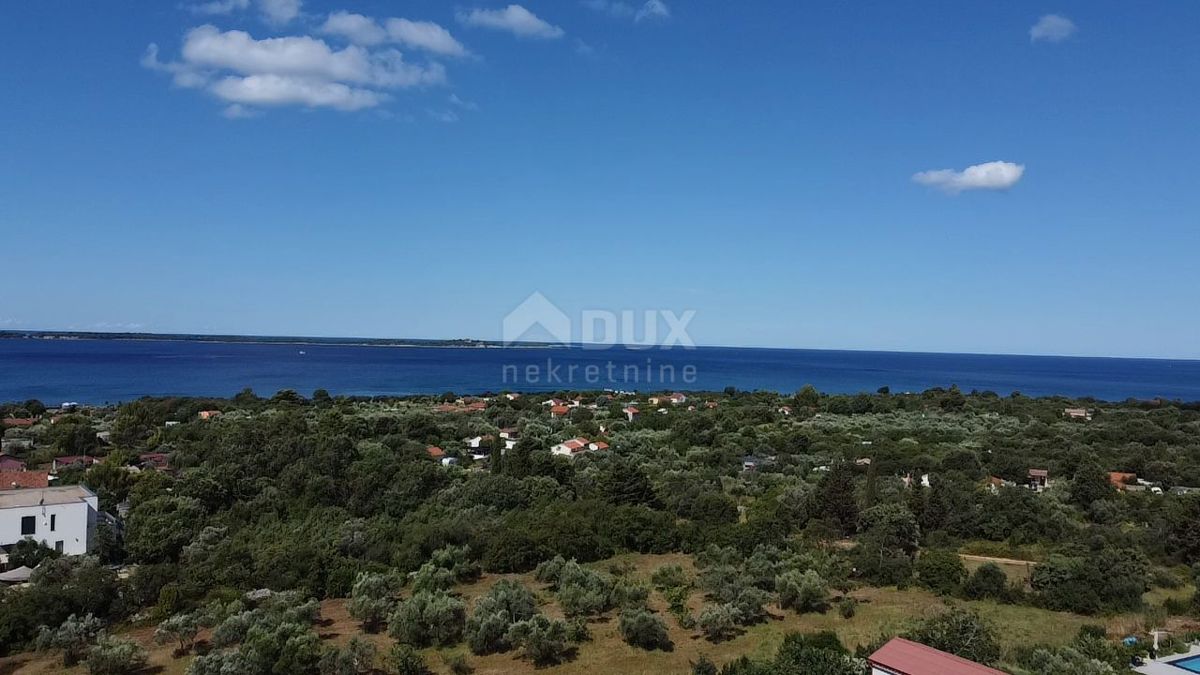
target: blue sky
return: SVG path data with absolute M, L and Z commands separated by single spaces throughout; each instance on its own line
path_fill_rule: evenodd
M 585 309 L 696 311 L 688 332 L 700 344 L 1200 358 L 1200 238 L 1196 159 L 1200 154 L 1200 4 L 1192 2 L 834 2 L 678 0 L 472 2 L 335 0 L 231 0 L 140 3 L 47 1 L 0 3 L 0 226 L 4 281 L 0 328 L 498 339 L 504 314 L 536 290 L 573 315 Z

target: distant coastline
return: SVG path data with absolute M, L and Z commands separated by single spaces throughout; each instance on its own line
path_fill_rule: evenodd
M 499 341 L 472 339 L 402 339 L 380 338 L 228 335 L 75 331 L 52 331 L 0 330 L 0 339 L 23 339 L 63 341 L 83 340 L 202 342 L 234 344 L 313 345 L 392 347 L 455 348 L 503 348 L 508 347 L 531 348 L 562 347 L 562 345 L 540 342 L 521 342 L 507 345 Z

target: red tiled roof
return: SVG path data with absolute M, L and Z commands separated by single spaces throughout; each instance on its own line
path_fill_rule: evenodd
M 1109 480 L 1113 486 L 1120 490 L 1125 490 L 1129 481 L 1136 480 L 1136 473 L 1114 472 L 1109 472 Z
M 1028 475 L 1032 477 L 1048 477 L 1048 470 L 1044 469 L 1029 469 Z
M 16 488 L 44 488 L 49 487 L 49 475 L 47 472 L 29 471 L 23 471 L 19 472 L 0 472 L 0 490 L 8 490 Z
M 437 446 L 429 446 L 426 450 L 430 457 L 437 459 L 439 459 L 445 456 L 445 451 Z
M 631 406 L 629 406 L 625 408 L 624 407 L 623 412 L 629 413 L 633 413 L 635 414 L 639 412 L 638 408 Z
M 596 450 L 604 450 L 609 448 L 608 444 L 602 441 L 596 441 L 590 444 L 595 447 Z
M 551 407 L 550 411 L 552 415 L 564 415 L 568 414 L 569 410 L 566 406 L 556 405 Z
M 982 665 L 919 643 L 897 637 L 892 639 L 868 658 L 870 664 L 891 673 L 899 675 L 1004 675 L 1001 671 Z
M 145 453 L 139 454 L 139 460 L 143 463 L 150 464 L 156 468 L 165 469 L 169 466 L 168 453 L 156 452 Z
M 59 466 L 69 466 L 73 464 L 78 464 L 91 465 L 99 462 L 98 458 L 82 455 L 69 455 L 54 458 L 54 462 Z
M 10 427 L 30 427 L 37 421 L 32 418 L 5 418 L 3 421 L 3 426 Z

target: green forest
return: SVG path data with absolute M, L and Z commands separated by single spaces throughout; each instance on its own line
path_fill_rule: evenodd
M 29 586 L 0 589 L 0 657 L 38 659 L 93 673 L 138 672 L 152 656 L 142 634 L 169 651 L 169 672 L 212 674 L 488 672 L 498 662 L 513 668 L 621 667 L 604 658 L 675 658 L 692 673 L 865 673 L 864 656 L 895 634 L 1013 673 L 1117 673 L 1146 651 L 1150 630 L 1164 628 L 1163 649 L 1182 644 L 1199 632 L 1200 488 L 1200 405 L 1159 400 L 1112 402 L 934 389 L 919 393 L 827 395 L 807 386 L 793 395 L 728 390 L 675 397 L 594 392 L 364 399 L 285 391 L 263 398 L 248 390 L 228 399 L 147 398 L 115 406 L 49 412 L 37 400 L 0 406 L 3 418 L 38 420 L 5 435 L 31 441 L 12 454 L 33 469 L 65 455 L 96 457 L 97 463 L 59 468 L 55 485 L 82 484 L 98 495 L 102 512 L 93 556 L 63 557 L 29 540 L 12 548 L 9 563 L 36 567 Z M 885 629 L 864 623 L 886 598 L 932 598 L 939 611 L 912 611 Z M 356 624 L 350 641 L 322 638 L 335 599 Z M 1042 639 L 1016 640 L 1021 617 L 1078 617 L 1077 623 L 1049 622 Z M 572 438 L 603 443 L 595 449 L 551 451 Z M 164 453 L 167 466 L 145 464 L 145 453 Z M 766 631 L 789 622 L 823 629 Z M 610 632 L 622 651 L 605 647 Z

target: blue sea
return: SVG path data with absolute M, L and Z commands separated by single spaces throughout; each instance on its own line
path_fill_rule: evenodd
M 261 396 L 291 388 L 307 396 L 320 387 L 336 395 L 390 395 L 581 389 L 656 390 L 720 390 L 726 387 L 793 392 L 806 383 L 831 393 L 872 392 L 885 385 L 895 393 L 956 385 L 964 391 L 989 390 L 1004 395 L 1017 391 L 1030 396 L 1059 395 L 1116 400 L 1159 397 L 1189 401 L 1200 400 L 1200 361 L 743 348 L 637 349 L 426 347 L 87 339 L 0 339 L 0 402 L 37 398 L 47 402 L 115 403 L 149 395 L 231 396 L 248 386 Z

